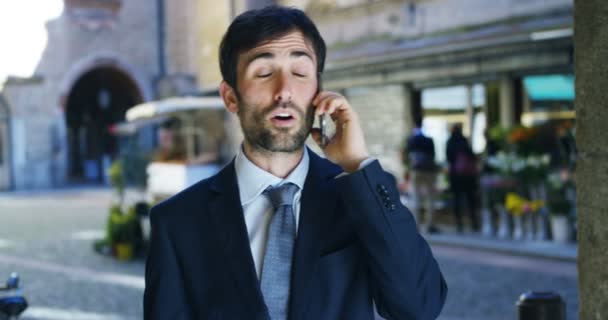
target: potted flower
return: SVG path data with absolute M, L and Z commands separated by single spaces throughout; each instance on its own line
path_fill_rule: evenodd
M 530 215 L 540 210 L 544 205 L 544 201 L 540 200 L 535 200 L 531 201 L 520 196 L 516 193 L 507 193 L 505 201 L 505 209 L 512 214 L 514 218 L 514 225 L 513 238 L 517 240 L 521 240 L 524 238 L 523 221 L 523 217 L 528 217 L 528 223 L 531 224 Z M 532 230 L 531 226 L 528 226 L 528 238 L 531 238 L 533 230 Z
M 569 216 L 572 209 L 572 204 L 567 195 L 567 191 L 571 184 L 565 179 L 564 180 L 565 175 L 560 173 L 554 173 L 548 176 L 548 183 L 547 206 L 550 212 L 551 229 L 554 241 L 560 243 L 566 243 L 570 241 L 571 237 L 571 228 Z
M 137 242 L 139 238 L 140 229 L 139 228 L 139 221 L 134 210 L 129 210 L 125 215 L 120 209 L 111 211 L 108 223 L 108 231 L 109 237 L 115 256 L 120 260 L 130 260 L 134 255 Z

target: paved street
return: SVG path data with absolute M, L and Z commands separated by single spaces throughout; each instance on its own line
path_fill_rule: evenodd
M 103 234 L 107 208 L 110 202 L 110 192 L 103 189 L 86 189 L 82 191 L 69 191 L 23 194 L 0 194 L 0 277 L 8 277 L 11 271 L 18 271 L 22 279 L 23 290 L 30 304 L 23 319 L 80 319 L 84 320 L 141 319 L 144 264 L 143 260 L 125 263 L 95 254 L 92 249 L 92 241 Z M 450 288 L 448 300 L 440 319 L 445 320 L 497 320 L 516 319 L 514 304 L 519 294 L 528 290 L 556 290 L 567 301 L 568 320 L 576 319 L 578 306 L 576 263 L 526 257 L 515 257 L 505 254 L 435 245 L 433 249 L 437 256 Z

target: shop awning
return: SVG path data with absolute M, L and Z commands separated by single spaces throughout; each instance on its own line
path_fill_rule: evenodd
M 541 76 L 533 76 L 525 77 L 523 80 L 526 91 L 529 97 L 533 101 L 573 101 L 575 96 L 574 85 L 574 75 L 543 75 Z

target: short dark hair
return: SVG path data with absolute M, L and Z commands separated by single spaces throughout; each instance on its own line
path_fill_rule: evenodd
M 220 45 L 219 61 L 222 78 L 236 91 L 238 55 L 243 52 L 254 48 L 263 42 L 276 39 L 294 30 L 300 31 L 306 39 L 312 43 L 317 59 L 317 70 L 319 74 L 323 72 L 326 53 L 326 45 L 314 23 L 303 11 L 295 8 L 272 5 L 262 9 L 246 11 L 235 18 L 226 32 Z

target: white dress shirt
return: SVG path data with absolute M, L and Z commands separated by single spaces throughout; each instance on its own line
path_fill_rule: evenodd
M 275 176 L 260 168 L 250 161 L 245 155 L 241 148 L 235 159 L 235 167 L 237 180 L 243 212 L 252 254 L 258 279 L 260 278 L 266 246 L 268 227 L 274 210 L 271 203 L 267 197 L 262 194 L 269 186 L 275 187 L 289 182 L 293 183 L 299 187 L 299 191 L 295 194 L 293 205 L 297 232 L 299 219 L 300 207 L 300 200 L 302 191 L 309 167 L 309 157 L 307 148 L 305 148 L 303 156 L 300 162 L 292 172 L 284 179 Z

